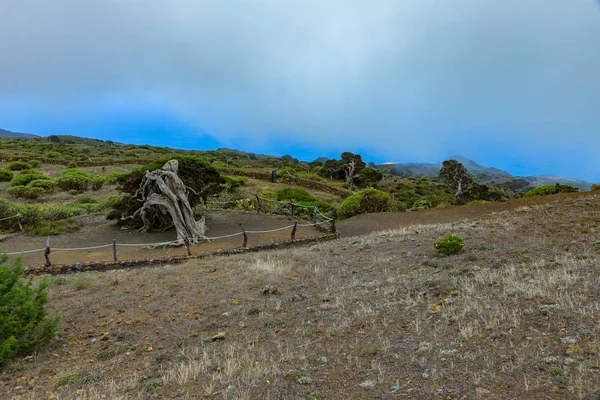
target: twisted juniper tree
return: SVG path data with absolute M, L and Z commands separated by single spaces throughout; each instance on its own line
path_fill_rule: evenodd
M 220 191 L 223 180 L 215 169 L 204 161 L 196 157 L 187 156 L 170 159 L 163 159 L 139 169 L 134 170 L 119 180 L 120 189 L 125 195 L 121 201 L 114 206 L 109 218 L 118 219 L 118 225 L 147 232 L 154 230 L 166 230 L 174 228 L 181 243 L 188 239 L 193 243 L 202 240 L 205 236 L 205 224 L 204 217 L 199 220 L 195 219 L 193 208 L 199 202 L 206 199 L 209 195 Z

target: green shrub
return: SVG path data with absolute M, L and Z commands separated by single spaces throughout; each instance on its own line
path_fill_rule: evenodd
M 39 180 L 34 180 L 28 183 L 26 187 L 35 188 L 41 188 L 45 191 L 43 192 L 47 194 L 53 193 L 57 185 L 57 183 L 53 180 L 41 180 L 37 179 Z
M 318 200 L 311 195 L 307 191 L 303 189 L 291 188 L 286 188 L 277 191 L 277 200 L 281 201 L 285 201 L 292 200 L 296 202 L 310 202 Z
M 33 286 L 31 278 L 26 283 L 22 278 L 24 267 L 19 258 L 12 266 L 7 262 L 8 258 L 4 253 L 0 257 L 0 364 L 4 363 L 11 356 L 25 354 L 53 339 L 57 331 L 58 317 L 49 318 L 45 309 L 47 301 L 46 281 L 42 280 L 38 286 Z
M 267 199 L 276 200 L 278 196 L 277 193 L 277 192 L 267 189 L 263 189 L 259 194 L 259 196 Z
M 62 189 L 66 191 L 70 191 L 71 190 L 80 192 L 81 191 L 86 191 L 89 187 L 93 185 L 95 181 L 95 177 L 91 174 L 80 170 L 76 168 L 68 168 L 61 172 L 61 173 L 56 180 L 58 186 Z
M 104 181 L 109 184 L 116 184 L 120 178 L 124 175 L 123 173 L 115 172 L 111 173 L 110 173 L 104 176 Z
M 20 161 L 15 161 L 8 163 L 8 169 L 12 171 L 18 171 L 27 170 L 32 168 L 32 166 L 26 162 Z
M 306 172 L 300 172 L 299 174 L 298 172 L 298 177 L 303 179 L 317 181 L 325 181 L 325 179 L 321 176 L 316 173 Z
M 102 188 L 104 184 L 105 180 L 104 177 L 95 177 L 92 179 L 91 186 L 92 190 L 96 191 Z
M 14 173 L 13 172 L 9 170 L 4 168 L 0 168 L 0 182 L 7 182 L 13 179 L 14 175 Z
M 560 193 L 578 192 L 578 189 L 569 185 L 562 185 L 558 183 L 554 185 L 545 185 L 534 188 L 529 191 L 523 195 L 523 197 L 540 196 L 555 194 Z
M 39 160 L 34 159 L 30 160 L 29 159 L 28 163 L 32 168 L 36 168 L 40 166 L 43 163 Z
M 37 199 L 45 193 L 44 189 L 39 187 L 21 186 L 12 186 L 6 189 L 7 193 L 16 198 L 33 199 Z
M 592 184 L 590 188 L 591 191 L 600 191 L 600 184 Z
M 35 171 L 25 171 L 27 172 L 22 172 L 18 175 L 13 178 L 10 182 L 10 186 L 24 186 L 28 185 L 31 181 L 38 180 L 50 180 L 50 178 L 39 172 Z
M 459 254 L 462 250 L 464 246 L 464 240 L 459 236 L 455 234 L 449 234 L 437 240 L 437 242 L 434 245 L 435 249 L 440 253 L 446 255 Z
M 372 213 L 388 211 L 390 206 L 390 198 L 387 193 L 373 188 L 368 188 L 347 197 L 340 205 L 337 212 L 339 219 L 349 218 L 349 217 L 364 213 Z

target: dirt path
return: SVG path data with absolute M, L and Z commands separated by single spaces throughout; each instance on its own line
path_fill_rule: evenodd
M 133 231 L 122 231 L 115 227 L 111 227 L 102 215 L 82 216 L 77 219 L 82 225 L 81 231 L 74 233 L 68 233 L 50 237 L 50 247 L 57 249 L 90 247 L 109 244 L 115 239 L 117 243 L 132 244 L 156 243 L 176 240 L 175 231 L 167 232 L 144 233 Z M 224 236 L 241 232 L 240 223 L 249 231 L 262 231 L 276 229 L 291 225 L 293 222 L 283 217 L 223 210 L 224 211 L 211 211 L 207 216 L 207 236 L 212 237 Z M 53 264 L 71 264 L 95 261 L 109 261 L 113 259 L 112 246 L 99 249 L 68 251 L 54 250 L 50 255 L 50 259 Z M 146 246 L 134 247 L 117 246 L 118 260 L 161 258 L 187 254 L 185 247 L 168 247 L 154 248 Z M 46 238 L 14 235 L 0 243 L 0 248 L 7 252 L 25 251 L 44 248 Z M 243 235 L 191 246 L 192 254 L 206 251 L 239 247 L 243 244 Z M 277 240 L 290 239 L 291 229 L 261 234 L 248 233 L 248 245 L 263 243 Z M 24 263 L 29 266 L 39 266 L 45 264 L 44 251 L 22 255 Z M 296 238 L 314 236 L 320 233 L 313 227 L 297 227 Z
M 390 212 L 371 214 L 364 214 L 339 222 L 336 227 L 343 237 L 358 236 L 381 230 L 392 229 L 418 224 L 431 224 L 452 222 L 489 216 L 499 212 L 510 210 L 522 207 L 549 203 L 560 199 L 581 197 L 591 195 L 590 191 L 581 193 L 566 193 L 547 196 L 524 198 L 507 202 L 494 203 L 471 204 L 464 206 L 453 206 L 444 208 L 398 213 Z

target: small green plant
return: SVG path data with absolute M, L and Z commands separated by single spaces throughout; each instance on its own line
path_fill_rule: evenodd
M 0 260 L 0 364 L 4 363 L 9 357 L 27 353 L 37 347 L 47 343 L 54 338 L 57 331 L 58 317 L 48 317 L 45 307 L 47 300 L 47 283 L 44 279 L 36 286 L 32 285 L 32 280 L 24 281 L 22 277 L 24 268 L 20 259 L 11 265 L 6 254 L 1 254 Z
M 14 173 L 8 169 L 2 168 L 0 168 L 0 182 L 8 182 L 13 179 L 14 175 Z
M 29 159 L 28 163 L 32 168 L 36 168 L 40 166 L 43 163 L 39 160 L 34 159 L 30 160 Z
M 434 245 L 435 249 L 440 253 L 446 255 L 450 255 L 459 254 L 462 250 L 464 246 L 464 240 L 459 236 L 455 234 L 449 234 L 437 240 L 437 242 Z
M 562 185 L 558 183 L 554 185 L 548 185 L 540 186 L 530 190 L 522 196 L 524 197 L 539 196 L 551 195 L 552 194 L 563 193 L 578 192 L 578 189 L 569 185 Z

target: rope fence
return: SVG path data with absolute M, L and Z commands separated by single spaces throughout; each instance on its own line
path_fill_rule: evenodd
M 49 256 L 52 252 L 71 251 L 80 251 L 95 250 L 113 247 L 113 260 L 117 262 L 117 247 L 156 247 L 172 245 L 185 245 L 189 256 L 191 253 L 190 246 L 194 244 L 199 244 L 243 235 L 244 238 L 242 247 L 247 247 L 248 238 L 247 234 L 253 234 L 257 235 L 282 231 L 291 229 L 291 240 L 295 240 L 295 236 L 297 227 L 316 227 L 323 224 L 332 222 L 331 218 L 321 222 L 300 224 L 296 222 L 293 224 L 278 228 L 266 230 L 246 230 L 240 223 L 241 232 L 225 235 L 213 237 L 196 237 L 180 239 L 170 241 L 151 243 L 117 243 L 115 239 L 112 243 L 85 247 L 69 248 L 51 248 L 50 243 L 50 238 L 46 238 L 46 247 L 37 249 L 12 252 L 7 252 L 6 255 L 21 255 L 39 252 L 43 252 L 46 259 L 46 266 L 51 266 Z
M 290 208 L 291 220 L 295 219 L 295 211 L 299 208 L 312 209 L 312 223 L 299 223 L 296 220 L 293 224 L 278 228 L 266 230 L 247 230 L 239 223 L 241 231 L 235 233 L 213 237 L 197 237 L 178 239 L 170 241 L 151 243 L 119 243 L 115 240 L 111 243 L 86 247 L 68 248 L 51 248 L 50 243 L 50 238 L 46 238 L 46 247 L 37 249 L 9 252 L 5 253 L 8 255 L 19 255 L 30 254 L 38 252 L 44 252 L 44 256 L 46 261 L 45 266 L 52 266 L 49 257 L 52 252 L 71 251 L 83 251 L 103 249 L 112 247 L 113 253 L 113 260 L 117 262 L 117 247 L 156 247 L 174 245 L 185 245 L 189 257 L 192 255 L 190 248 L 191 245 L 205 243 L 239 236 L 243 236 L 243 248 L 247 247 L 249 233 L 250 234 L 258 235 L 283 231 L 291 229 L 290 239 L 295 240 L 296 231 L 298 227 L 314 227 L 321 231 L 328 231 L 332 233 L 336 233 L 335 221 L 336 219 L 336 209 L 333 210 L 332 216 L 328 216 L 323 213 L 315 206 L 309 206 L 295 203 L 291 200 L 287 201 L 282 201 L 261 197 L 256 194 L 255 197 L 256 211 L 260 214 L 264 207 L 261 207 L 261 201 L 279 204 Z M 232 200 L 228 201 L 213 201 L 207 202 L 204 204 L 236 204 L 239 200 Z M 23 217 L 19 212 L 13 216 L 1 218 L 0 221 Z M 325 219 L 322 221 L 318 222 L 317 215 Z M 18 222 L 21 231 L 23 231 L 20 220 Z M 241 201 L 248 200 L 252 201 L 252 199 L 241 199 Z M 323 226 L 330 223 L 330 227 Z

